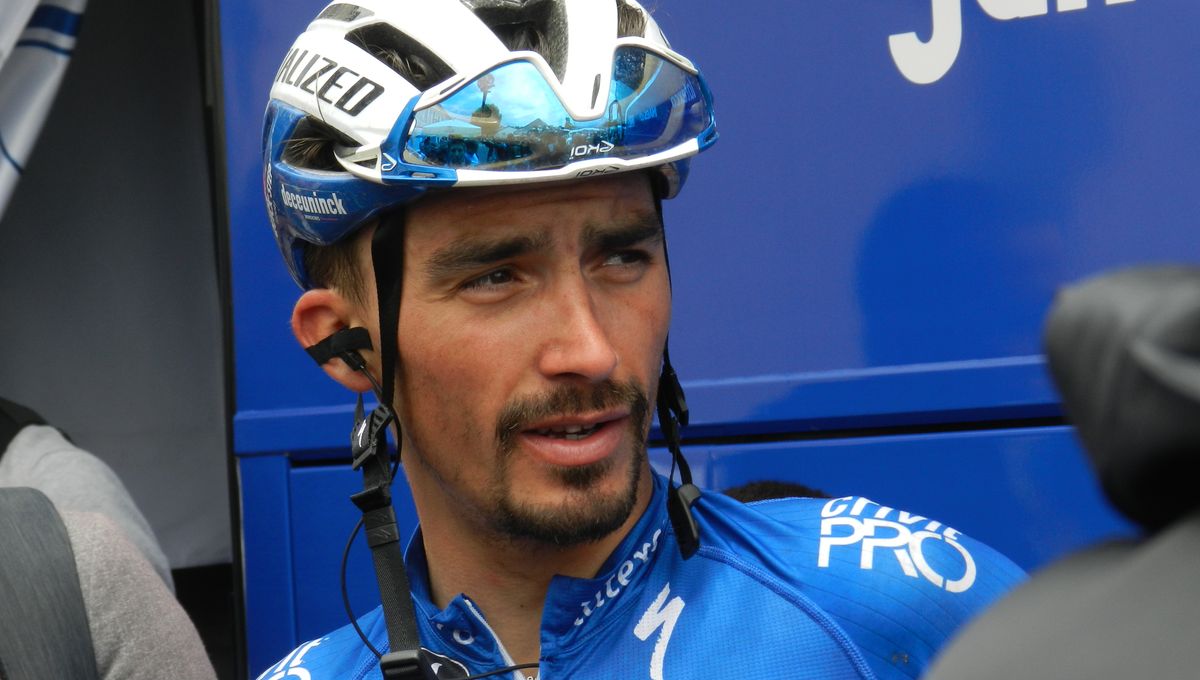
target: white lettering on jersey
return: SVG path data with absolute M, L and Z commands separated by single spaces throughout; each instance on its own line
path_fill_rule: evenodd
M 636 568 L 647 563 L 650 557 L 656 550 L 662 530 L 658 529 L 652 536 L 650 541 L 643 543 L 640 549 L 634 552 L 632 557 L 620 565 L 615 574 L 610 577 L 595 594 L 593 600 L 581 602 L 582 615 L 573 622 L 575 626 L 583 625 L 594 611 L 619 595 L 623 587 L 628 586 L 630 582 L 630 576 Z
M 955 62 L 962 42 L 962 0 L 932 0 L 932 33 L 927 41 L 922 41 L 915 32 L 889 35 L 889 48 L 897 68 L 905 78 L 917 84 L 931 84 L 944 76 Z M 1046 15 L 1049 11 L 1050 0 L 977 0 L 981 8 L 992 18 L 1005 21 Z M 1087 0 L 1057 0 L 1058 13 L 1087 9 Z M 1105 5 L 1126 4 L 1135 0 L 1104 0 Z
M 849 497 L 829 500 L 822 509 L 821 535 L 818 550 L 818 567 L 828 569 L 832 551 L 836 548 L 859 549 L 859 568 L 866 570 L 876 569 L 875 554 L 880 548 L 894 557 L 902 573 L 911 578 L 922 577 L 934 585 L 955 594 L 968 591 L 975 582 L 977 571 L 975 562 L 969 551 L 956 540 L 961 534 L 956 530 L 921 516 L 879 505 L 859 497 L 851 506 Z M 925 542 L 930 539 L 941 540 L 959 552 L 964 564 L 963 575 L 952 580 L 939 573 L 930 565 L 923 552 Z
M 674 628 L 685 605 L 681 597 L 677 596 L 666 602 L 671 590 L 668 582 L 654 601 L 644 613 L 634 629 L 634 633 L 639 640 L 646 641 L 651 634 L 661 626 L 662 629 L 656 641 L 650 664 L 650 679 L 655 680 L 663 680 L 663 669 L 666 650 Z
M 258 680 L 283 680 L 287 678 L 297 678 L 301 680 L 311 680 L 311 676 L 308 670 L 300 666 L 306 653 L 320 644 L 325 638 L 321 638 L 306 643 L 296 649 L 275 665 L 267 669 L 263 674 L 259 676 Z

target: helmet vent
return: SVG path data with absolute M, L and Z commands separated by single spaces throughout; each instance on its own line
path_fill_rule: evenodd
M 424 91 L 454 74 L 453 69 L 434 53 L 418 41 L 387 24 L 377 23 L 351 31 L 346 36 L 346 40 L 366 51 L 393 70 L 419 90 Z
M 560 80 L 564 78 L 568 43 L 565 11 L 563 5 L 564 0 L 461 0 L 462 4 L 472 11 L 496 36 L 510 51 L 534 51 L 542 56 Z
M 310 116 L 298 122 L 290 137 L 285 143 L 281 159 L 289 165 L 313 170 L 342 171 L 334 153 L 334 145 L 356 146 L 355 142 L 326 124 Z
M 642 9 L 629 3 L 625 0 L 616 0 L 618 17 L 617 37 L 644 37 L 647 21 L 646 15 Z
M 374 13 L 370 10 L 356 5 L 344 3 L 340 3 L 331 5 L 323 10 L 316 18 L 333 20 L 346 22 L 350 22 L 361 18 L 373 16 Z

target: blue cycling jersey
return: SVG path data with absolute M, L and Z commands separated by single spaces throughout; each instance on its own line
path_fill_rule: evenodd
M 643 516 L 592 580 L 556 576 L 550 586 L 542 615 L 540 668 L 493 677 L 589 680 L 620 678 L 672 679 L 754 677 L 808 680 L 896 680 L 919 677 L 942 644 L 965 621 L 1024 578 L 1023 572 L 1001 554 L 941 523 L 858 498 L 773 500 L 746 505 L 716 493 L 705 494 L 693 507 L 701 529 L 701 549 L 687 561 L 680 556 L 664 502 L 665 480 L 656 475 L 654 496 Z M 437 658 L 437 678 L 461 678 L 514 664 L 469 595 L 460 595 L 443 611 L 431 603 L 423 545 L 418 532 L 406 556 L 422 645 Z M 294 677 L 317 680 L 381 678 L 378 662 L 349 625 L 300 647 L 262 674 L 258 680 L 281 680 Z M 381 608 L 361 617 L 359 624 L 377 649 L 386 649 L 387 636 Z

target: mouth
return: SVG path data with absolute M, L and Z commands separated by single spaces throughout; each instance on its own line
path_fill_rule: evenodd
M 526 449 L 542 460 L 553 465 L 571 467 L 595 463 L 613 454 L 624 437 L 624 427 L 629 421 L 629 414 L 623 410 L 579 416 L 564 416 L 547 419 L 534 423 L 520 432 L 519 439 Z
M 584 439 L 594 434 L 597 430 L 605 425 L 605 423 L 597 423 L 599 424 L 585 426 L 576 424 L 550 428 L 542 428 L 530 431 L 539 436 L 576 441 Z
M 522 433 L 576 440 L 585 438 L 602 428 L 614 422 L 623 420 L 629 416 L 628 411 L 614 409 L 609 411 L 586 414 L 563 415 L 542 419 L 522 429 Z

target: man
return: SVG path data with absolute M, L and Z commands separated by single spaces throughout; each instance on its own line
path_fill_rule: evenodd
M 377 654 L 403 636 L 404 618 L 413 617 L 423 651 L 411 665 L 421 677 L 672 678 L 759 675 L 794 678 L 913 678 L 956 626 L 1022 577 L 1012 563 L 946 526 L 859 499 L 791 500 L 749 508 L 714 493 L 697 497 L 680 454 L 681 488 L 650 471 L 646 440 L 654 408 L 676 453 L 676 422 L 687 416 L 666 353 L 671 289 L 659 201 L 678 192 L 690 157 L 716 140 L 710 95 L 694 65 L 670 50 L 652 18 L 634 1 L 380 0 L 328 6 L 297 41 L 277 74 L 266 121 L 265 184 L 273 227 L 293 276 L 305 289 L 291 319 L 296 336 L 334 380 L 394 406 L 401 455 L 422 526 L 405 555 L 413 613 L 389 602 L 357 623 L 300 647 L 260 677 L 381 678 Z M 356 425 L 355 460 L 371 474 L 372 445 L 393 415 L 386 407 Z M 393 540 L 371 479 L 357 500 L 378 551 Z M 493 115 L 482 125 L 477 114 L 485 104 Z

